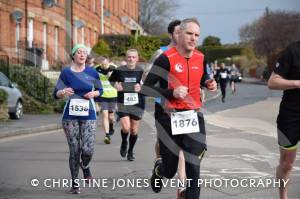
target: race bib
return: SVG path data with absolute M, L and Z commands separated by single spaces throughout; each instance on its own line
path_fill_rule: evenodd
M 220 73 L 222 79 L 226 79 L 227 77 L 227 73 Z
M 198 132 L 200 131 L 199 126 L 199 122 L 197 114 L 198 113 L 193 110 L 189 110 L 191 111 L 185 111 L 181 112 L 171 113 L 171 123 L 172 135 L 186 134 Z
M 89 114 L 89 100 L 81 99 L 71 99 L 69 106 L 69 115 L 78 116 L 88 116 Z
M 124 105 L 134 105 L 139 103 L 139 101 L 138 94 L 136 93 L 124 93 Z

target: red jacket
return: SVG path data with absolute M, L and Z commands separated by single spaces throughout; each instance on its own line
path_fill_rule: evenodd
M 168 89 L 174 89 L 179 86 L 184 86 L 188 87 L 188 94 L 183 100 L 174 98 L 170 99 L 166 101 L 166 108 L 173 109 L 187 109 L 189 110 L 193 109 L 197 109 L 201 107 L 200 83 L 204 72 L 204 56 L 200 51 L 194 50 L 192 57 L 188 59 L 180 55 L 177 51 L 175 47 L 174 47 L 163 53 L 168 57 L 170 64 L 170 70 L 168 78 Z

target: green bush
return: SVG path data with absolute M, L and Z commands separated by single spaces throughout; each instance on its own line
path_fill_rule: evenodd
M 206 58 L 208 62 L 214 62 L 215 60 L 224 59 L 228 57 L 231 57 L 235 55 L 241 55 L 242 53 L 243 48 L 228 48 L 221 46 L 219 47 L 215 47 L 209 46 L 207 47 L 198 47 L 199 50 L 204 53 Z
M 138 36 L 136 40 L 135 40 L 134 36 L 128 35 L 105 35 L 101 36 L 101 40 L 102 38 L 109 46 L 112 51 L 112 56 L 115 57 L 124 57 L 126 53 L 127 50 L 131 48 L 135 48 L 139 51 L 140 59 L 145 61 L 149 60 L 153 53 L 161 46 L 168 45 L 170 41 L 170 40 L 167 34 L 163 34 L 165 35 L 155 36 Z
M 30 67 L 31 66 L 15 65 L 10 65 L 9 68 L 9 79 L 13 82 L 17 83 L 19 87 L 20 87 L 22 91 L 33 97 L 37 100 L 41 102 L 47 103 L 52 101 L 52 93 L 54 85 L 52 84 L 50 80 L 43 75 L 38 68 Z M 1 72 L 1 67 L 0 70 Z
M 149 60 L 153 54 L 159 47 L 163 45 L 162 41 L 161 41 L 160 37 L 156 36 L 139 36 L 136 43 L 135 43 L 133 47 L 137 49 L 139 51 L 140 57 L 146 60 Z
M 0 89 L 0 105 L 1 105 L 5 103 L 6 103 L 7 98 L 7 94 L 4 90 Z
M 107 43 L 112 51 L 112 56 L 120 57 L 121 56 L 125 56 L 127 49 L 131 47 L 134 42 L 134 38 L 132 36 L 128 35 L 102 35 L 101 38 L 102 39 Z
M 97 43 L 92 49 L 92 51 L 98 55 L 102 56 L 106 56 L 108 57 L 112 55 L 112 52 L 109 46 L 104 40 L 100 39 Z

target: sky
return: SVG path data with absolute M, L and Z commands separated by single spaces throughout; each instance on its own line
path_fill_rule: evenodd
M 222 45 L 223 44 L 239 42 L 239 30 L 243 25 L 248 24 L 252 22 L 257 19 L 264 14 L 267 7 L 268 7 L 270 11 L 283 10 L 288 10 L 300 12 L 300 0 L 177 0 L 179 6 L 176 11 L 175 15 L 173 15 L 172 19 L 182 19 L 186 18 L 195 17 L 199 20 L 201 26 L 200 45 L 205 37 L 210 35 L 220 37 Z

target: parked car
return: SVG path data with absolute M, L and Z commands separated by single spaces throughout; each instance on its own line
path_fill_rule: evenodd
M 4 90 L 7 93 L 8 99 L 7 98 L 8 104 L 9 114 L 11 119 L 20 119 L 23 115 L 23 97 L 20 91 L 17 87 L 16 84 L 12 83 L 1 71 L 0 74 L 0 89 Z

